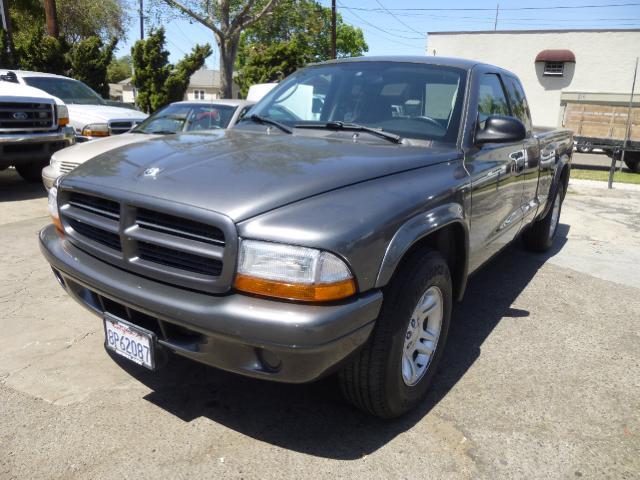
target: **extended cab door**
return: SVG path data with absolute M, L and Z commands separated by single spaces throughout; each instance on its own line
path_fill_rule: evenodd
M 469 268 L 473 271 L 512 240 L 518 232 L 522 222 L 523 174 L 527 155 L 524 142 L 521 140 L 513 143 L 487 143 L 474 146 L 466 152 L 465 164 L 472 178 L 472 203 L 470 223 L 470 251 Z M 472 127 L 474 131 L 484 128 L 484 121 L 491 115 L 502 115 L 513 116 L 504 83 L 499 73 L 477 73 L 474 83 L 476 90 L 477 118 Z M 472 99 L 468 115 L 474 115 L 475 110 Z
M 527 132 L 523 147 L 523 156 L 517 160 L 516 165 L 517 173 L 523 177 L 523 194 L 522 201 L 523 223 L 528 223 L 536 213 L 539 202 L 537 193 L 538 189 L 538 183 L 540 172 L 540 148 L 538 140 L 533 136 L 530 112 L 527 100 L 523 89 L 518 79 L 510 76 L 504 76 L 503 78 L 507 91 L 513 116 L 517 118 L 525 125 Z

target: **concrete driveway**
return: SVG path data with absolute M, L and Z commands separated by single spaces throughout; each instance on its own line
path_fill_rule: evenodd
M 112 359 L 104 352 L 101 321 L 70 300 L 58 285 L 38 250 L 37 231 L 48 222 L 42 187 L 25 184 L 11 171 L 0 173 L 0 478 L 225 478 L 264 479 L 297 478 L 639 478 L 640 469 L 640 192 L 592 189 L 571 185 L 562 213 L 560 230 L 553 252 L 535 256 L 516 246 L 508 248 L 471 280 L 465 300 L 456 309 L 446 353 L 432 392 L 419 410 L 391 423 L 366 417 L 341 401 L 332 378 L 312 385 L 288 386 L 246 379 L 177 359 L 155 375 Z

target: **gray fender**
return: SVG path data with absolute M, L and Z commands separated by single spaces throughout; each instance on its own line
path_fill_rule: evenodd
M 429 211 L 412 217 L 401 226 L 391 240 L 383 258 L 376 281 L 376 287 L 382 287 L 389 282 L 398 265 L 407 251 L 415 244 L 430 234 L 453 223 L 458 223 L 462 226 L 465 233 L 465 252 L 468 252 L 468 225 L 464 217 L 464 211 L 462 205 L 455 203 L 447 203 Z M 459 298 L 462 295 L 466 281 L 468 265 L 468 255 L 465 255 L 465 260 L 463 270 L 458 286 Z

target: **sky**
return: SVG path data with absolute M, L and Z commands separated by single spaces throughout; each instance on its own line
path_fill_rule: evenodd
M 428 31 L 494 30 L 497 4 L 499 4 L 497 30 L 528 29 L 607 28 L 640 28 L 640 1 L 622 0 L 498 0 L 450 0 L 446 2 L 431 0 L 337 0 L 337 7 L 345 22 L 362 29 L 369 48 L 367 55 L 424 55 Z M 213 34 L 204 26 L 184 20 L 173 20 L 164 25 L 171 62 L 176 62 L 196 44 L 211 43 L 214 53 L 207 61 L 207 67 L 218 69 L 219 57 Z M 136 12 L 131 12 L 132 18 L 126 36 L 116 55 L 126 55 L 135 41 L 139 39 L 139 22 Z M 320 0 L 321 5 L 330 6 L 332 0 Z

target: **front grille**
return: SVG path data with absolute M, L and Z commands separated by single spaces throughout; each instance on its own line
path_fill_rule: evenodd
M 138 245 L 139 258 L 174 268 L 185 270 L 204 275 L 212 275 L 216 276 L 221 273 L 222 265 L 220 261 L 193 254 L 183 252 L 141 241 Z
M 120 218 L 120 206 L 117 202 L 99 197 L 74 192 L 69 195 L 68 203 L 77 208 L 91 212 L 104 217 L 112 218 L 116 220 Z
M 109 127 L 111 135 L 116 135 L 124 133 L 130 130 L 134 126 L 134 122 L 130 121 L 113 121 L 109 123 Z
M 228 243 L 236 237 L 235 228 L 229 219 L 207 211 L 205 218 L 211 221 L 190 217 L 177 212 L 169 213 L 127 203 L 121 203 L 114 200 L 82 192 L 61 190 L 59 195 L 61 221 L 69 234 L 69 239 L 80 248 L 122 268 L 161 281 L 193 289 L 217 292 L 225 292 L 230 286 L 234 271 L 237 242 Z M 177 204 L 168 206 L 173 209 L 184 208 Z
M 49 130 L 55 127 L 54 105 L 49 103 L 17 102 L 0 102 L 0 129 L 15 131 Z
M 224 233 L 217 227 L 151 210 L 143 209 L 138 209 L 137 220 L 137 224 L 144 228 L 175 235 L 188 239 L 213 244 L 220 244 L 224 245 Z
M 69 224 L 73 229 L 76 232 L 91 240 L 106 246 L 114 250 L 121 251 L 121 244 L 119 235 L 113 233 L 100 228 L 95 227 L 73 219 L 69 219 Z
M 78 166 L 78 164 L 70 162 L 66 162 L 62 161 L 64 162 L 60 162 L 60 169 L 61 173 L 65 174 L 70 172 Z

